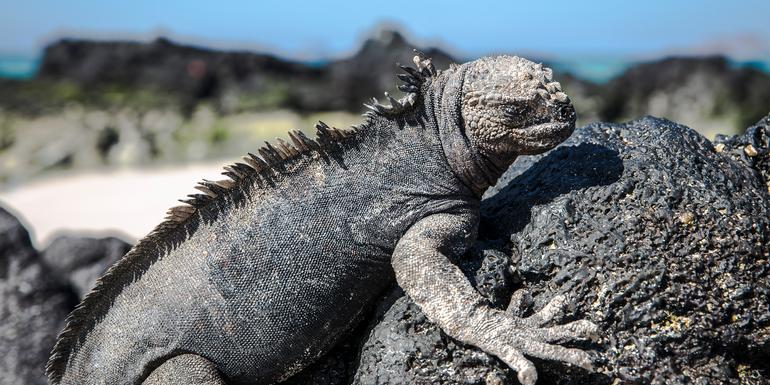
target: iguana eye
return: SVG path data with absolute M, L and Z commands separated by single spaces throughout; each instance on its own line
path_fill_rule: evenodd
M 515 103 L 509 104 L 504 107 L 504 114 L 511 116 L 519 116 L 526 115 L 531 112 L 532 108 L 527 104 L 519 102 Z
M 513 103 L 507 105 L 503 107 L 503 114 L 508 121 L 514 126 L 518 127 L 524 125 L 532 111 L 532 107 L 527 104 L 521 103 Z

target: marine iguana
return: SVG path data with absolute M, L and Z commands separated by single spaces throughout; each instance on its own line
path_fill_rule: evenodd
M 110 269 L 70 315 L 46 367 L 51 384 L 165 384 L 180 383 L 235 384 L 281 382 L 301 370 L 337 343 L 381 292 L 395 280 L 447 335 L 495 355 L 515 370 L 522 384 L 534 384 L 538 373 L 525 355 L 557 360 L 591 369 L 590 355 L 582 350 L 563 347 L 552 343 L 593 337 L 598 328 L 586 319 L 546 328 L 566 299 L 558 296 L 528 319 L 489 307 L 451 260 L 463 253 L 476 238 L 480 197 L 519 155 L 541 153 L 564 141 L 574 130 L 575 110 L 548 68 L 518 57 L 487 57 L 438 72 L 427 57 L 417 54 L 414 67 L 402 66 L 400 89 L 407 95 L 399 100 L 387 95 L 389 106 L 373 101 L 362 125 L 340 130 L 319 122 L 315 140 L 298 131 L 290 132 L 291 144 L 280 139 L 243 158 L 244 162 L 225 167 L 226 181 L 200 181 L 199 191 L 168 212 L 169 216 Z

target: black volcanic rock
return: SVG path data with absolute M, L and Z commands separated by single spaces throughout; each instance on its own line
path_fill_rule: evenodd
M 770 193 L 770 113 L 754 125 L 748 128 L 744 134 L 731 136 L 717 135 L 714 142 L 718 151 L 722 152 L 736 160 L 743 162 L 755 170 L 759 174 L 760 180 L 768 187 L 768 193 Z
M 78 295 L 82 299 L 93 286 L 98 278 L 115 262 L 128 252 L 131 245 L 119 239 L 113 237 L 101 238 L 96 238 L 69 236 L 59 236 L 42 253 L 42 259 L 58 277 L 63 277 Z
M 178 44 L 162 38 L 149 43 L 129 42 L 101 42 L 71 39 L 64 39 L 48 46 L 45 50 L 36 81 L 67 81 L 80 87 L 102 89 L 106 93 L 117 89 L 148 88 L 171 95 L 187 108 L 202 100 L 211 100 L 225 111 L 240 108 L 230 100 L 247 94 L 262 102 L 251 103 L 248 107 L 260 109 L 289 108 L 301 111 L 339 110 L 360 111 L 364 101 L 387 90 L 396 91 L 396 62 L 410 64 L 413 56 L 413 46 L 396 31 L 382 31 L 376 36 L 365 41 L 359 51 L 350 58 L 314 65 L 278 58 L 272 55 L 247 52 L 218 51 Z M 432 57 L 439 68 L 446 67 L 452 60 L 446 53 L 434 48 L 426 48 L 425 53 Z
M 400 95 L 396 85 L 400 84 L 396 78 L 396 74 L 403 73 L 395 63 L 413 66 L 414 48 L 424 49 L 423 53 L 432 59 L 436 68 L 447 68 L 454 60 L 448 53 L 436 48 L 416 47 L 405 39 L 399 32 L 384 29 L 365 41 L 360 48 L 352 57 L 330 63 L 328 70 L 328 84 L 335 89 L 335 101 L 331 108 L 354 110 L 359 110 L 362 102 L 374 97 L 382 99 L 384 91 L 389 91 L 394 95 Z
M 214 77 L 221 81 L 239 82 L 248 80 L 253 76 L 260 74 L 294 77 L 317 76 L 318 72 L 305 65 L 266 54 L 220 51 L 178 44 L 163 38 L 159 38 L 149 43 L 131 42 L 104 42 L 70 39 L 64 39 L 46 47 L 37 77 L 41 79 L 65 79 L 91 86 L 105 83 L 154 85 L 163 88 L 174 89 L 187 84 L 199 85 L 208 77 Z
M 44 374 L 44 366 L 60 329 L 66 316 L 76 303 L 75 295 L 59 282 L 39 259 L 37 252 L 33 249 L 27 232 L 16 218 L 0 207 L 0 385 L 22 384 L 26 385 L 47 384 Z
M 581 128 L 565 143 L 544 155 L 520 158 L 483 201 L 482 252 L 470 253 L 470 260 L 461 266 L 480 291 L 499 306 L 493 295 L 524 288 L 534 295 L 533 311 L 561 292 L 573 299 L 566 320 L 588 318 L 598 323 L 605 332 L 599 346 L 583 346 L 597 351 L 600 373 L 590 373 L 558 363 L 534 360 L 540 371 L 540 384 L 609 384 L 616 380 L 656 384 L 765 383 L 770 379 L 770 310 L 767 305 L 770 294 L 770 204 L 766 188 L 751 168 L 725 154 L 718 153 L 708 140 L 686 127 L 665 120 L 648 117 L 624 124 L 596 124 Z M 354 383 L 379 383 L 516 384 L 515 376 L 496 359 L 444 336 L 405 296 L 375 318 L 361 350 L 360 364 Z M 513 272 L 493 268 L 508 256 Z
M 66 80 L 82 87 L 102 87 L 109 91 L 110 87 L 137 88 L 148 88 L 171 94 L 183 99 L 183 103 L 193 103 L 203 99 L 218 99 L 227 89 L 246 90 L 258 93 L 268 93 L 278 83 L 289 85 L 311 82 L 323 75 L 321 70 L 300 63 L 278 58 L 272 55 L 247 52 L 224 52 L 177 44 L 161 37 L 150 43 L 128 42 L 101 42 L 71 39 L 64 39 L 46 47 L 36 80 L 62 81 Z

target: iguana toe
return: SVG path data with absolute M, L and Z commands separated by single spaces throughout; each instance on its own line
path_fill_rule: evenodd
M 536 339 L 543 342 L 554 343 L 556 342 L 560 343 L 574 341 L 589 341 L 597 342 L 599 338 L 598 329 L 597 325 L 587 320 L 580 320 L 568 323 L 545 328 L 538 328 L 533 331 Z
M 590 354 L 580 349 L 563 347 L 558 345 L 550 344 L 542 342 L 529 338 L 513 337 L 510 342 L 516 348 L 526 355 L 540 358 L 546 360 L 552 360 L 571 364 L 585 369 L 590 371 L 594 371 L 593 361 Z
M 511 315 L 520 318 L 522 323 L 532 327 L 540 327 L 557 319 L 562 315 L 567 304 L 567 297 L 564 295 L 557 295 L 553 298 L 540 310 L 528 317 L 522 316 L 532 307 L 533 300 L 531 295 L 527 289 L 518 289 L 512 296 L 506 312 Z
M 559 325 L 545 327 L 543 326 L 559 318 L 568 303 L 566 296 L 558 295 L 551 300 L 540 310 L 525 319 L 516 315 L 522 314 L 532 301 L 529 293 L 523 290 L 518 290 L 512 297 L 511 304 L 504 314 L 510 325 L 516 325 L 513 329 L 508 331 L 506 336 L 500 339 L 509 347 L 500 350 L 508 352 L 510 348 L 521 354 L 549 360 L 554 360 L 571 364 L 589 370 L 593 371 L 593 361 L 590 354 L 580 349 L 563 347 L 555 344 L 565 342 L 590 340 L 597 341 L 599 337 L 599 326 L 589 320 L 579 320 Z M 503 359 L 521 375 L 520 367 L 522 371 L 526 367 L 519 363 L 519 359 Z
M 512 358 L 508 360 L 508 364 L 513 370 L 517 372 L 517 377 L 520 383 L 524 385 L 534 385 L 537 381 L 538 376 L 536 368 L 532 362 L 527 359 L 519 352 L 515 351 Z
M 542 326 L 556 319 L 559 315 L 563 314 L 564 309 L 567 304 L 567 298 L 563 295 L 557 295 L 539 311 L 526 319 L 529 324 L 538 326 Z

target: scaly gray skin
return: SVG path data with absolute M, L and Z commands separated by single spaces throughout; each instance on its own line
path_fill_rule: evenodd
M 450 259 L 461 255 L 475 239 L 480 196 L 520 154 L 534 154 L 550 149 L 568 137 L 574 128 L 575 111 L 547 68 L 516 57 L 485 58 L 437 73 L 429 59 L 415 56 L 417 68 L 403 67 L 406 97 L 386 107 L 375 102 L 363 125 L 344 131 L 318 123 L 318 137 L 312 141 L 298 132 L 290 133 L 294 145 L 281 141 L 245 158 L 246 163 L 226 167 L 229 180 L 203 183 L 198 187 L 203 193 L 170 210 L 168 219 L 139 243 L 105 275 L 69 318 L 46 368 L 52 384 L 275 383 L 292 376 L 331 348 L 358 320 L 367 307 L 394 278 L 433 321 L 450 336 L 494 354 L 513 368 L 524 385 L 536 382 L 536 369 L 523 355 L 559 360 L 590 369 L 588 353 L 548 343 L 593 336 L 597 327 L 586 320 L 543 328 L 565 301 L 560 296 L 534 316 L 525 319 L 489 308 Z

